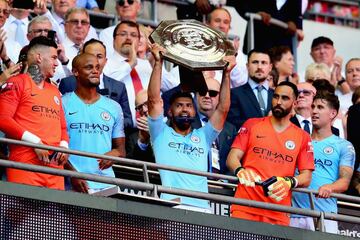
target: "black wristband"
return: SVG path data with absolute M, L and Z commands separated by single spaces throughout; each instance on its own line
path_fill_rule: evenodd
M 345 81 L 346 83 L 346 80 L 342 78 L 341 80 L 337 82 L 338 86 L 342 85 Z
M 296 179 L 294 177 L 288 176 L 289 177 L 284 177 L 285 180 L 289 180 L 291 183 L 291 188 L 293 188 L 297 187 L 298 183 Z
M 237 175 L 240 170 L 245 169 L 245 168 L 241 166 L 235 169 L 237 170 L 234 171 L 235 177 Z

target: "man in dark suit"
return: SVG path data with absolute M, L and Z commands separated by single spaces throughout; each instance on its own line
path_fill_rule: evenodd
M 226 121 L 222 130 L 215 141 L 213 142 L 211 150 L 209 153 L 209 171 L 217 173 L 228 174 L 229 172 L 226 166 L 226 162 L 227 156 L 229 152 L 233 141 L 237 133 L 235 126 Z M 195 118 L 195 121 L 192 125 L 193 127 L 198 128 L 204 125 L 213 114 L 219 101 L 219 97 L 220 85 L 218 81 L 212 78 L 207 78 L 206 80 L 208 91 L 204 94 L 196 93 L 196 104 L 198 111 L 198 117 Z
M 255 49 L 249 52 L 247 67 L 249 75 L 248 83 L 242 86 L 231 89 L 231 104 L 227 120 L 234 125 L 238 130 L 246 120 L 250 118 L 262 117 L 267 116 L 271 108 L 271 102 L 273 94 L 273 90 L 269 88 L 268 80 L 267 82 L 266 79 L 272 67 L 268 53 Z
M 87 53 L 95 55 L 98 59 L 100 66 L 99 72 L 101 73 L 100 78 L 100 84 L 97 90 L 99 93 L 108 97 L 119 103 L 122 109 L 124 116 L 124 128 L 133 128 L 132 118 L 127 95 L 125 84 L 114 79 L 109 77 L 102 73 L 102 71 L 107 61 L 106 54 L 106 50 L 105 46 L 102 42 L 95 39 L 91 39 L 84 44 L 82 51 L 83 53 Z M 59 87 L 60 92 L 63 94 L 74 91 L 76 87 L 76 80 L 74 76 L 70 76 L 61 80 Z
M 316 88 L 309 83 L 306 82 L 297 84 L 298 92 L 298 96 L 295 109 L 296 114 L 290 118 L 290 121 L 297 126 L 301 128 L 310 134 L 312 133 L 312 128 L 313 128 L 311 119 L 312 107 L 313 100 L 316 94 Z M 333 134 L 337 136 L 339 136 L 339 130 L 336 128 L 332 126 L 331 129 Z
M 250 19 L 244 15 L 248 12 L 260 14 L 263 19 L 260 21 L 254 20 L 254 47 L 259 49 L 266 50 L 274 46 L 285 45 L 292 48 L 292 38 L 297 31 L 297 29 L 302 29 L 302 16 L 301 12 L 302 2 L 301 0 L 287 0 L 280 3 L 282 1 L 272 0 L 228 0 L 226 5 L 234 6 L 237 11 L 246 21 Z M 285 29 L 268 24 L 271 18 L 277 19 L 288 24 L 288 29 Z M 247 49 L 247 31 L 244 40 L 243 51 L 246 55 L 251 49 Z

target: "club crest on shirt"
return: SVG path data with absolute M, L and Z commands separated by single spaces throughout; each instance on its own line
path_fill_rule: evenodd
M 11 82 L 7 83 L 3 83 L 5 84 L 1 85 L 1 92 L 6 92 L 4 91 L 12 90 L 13 86 L 13 83 Z
M 101 118 L 106 121 L 109 121 L 111 118 L 110 114 L 107 112 L 105 111 L 101 113 Z
M 285 147 L 290 150 L 291 150 L 295 149 L 295 142 L 291 140 L 289 140 L 285 142 Z
M 56 96 L 54 96 L 54 102 L 58 105 L 60 105 L 60 101 L 58 97 Z
M 195 143 L 199 143 L 200 142 L 200 138 L 197 136 L 193 136 L 195 135 L 191 136 L 190 140 Z
M 246 129 L 248 128 L 242 127 L 241 126 L 238 132 L 240 134 L 247 134 L 248 130 Z
M 313 152 L 313 146 L 311 141 L 309 141 L 308 144 L 307 148 L 307 152 Z
M 329 155 L 333 153 L 334 149 L 330 146 L 329 146 L 325 148 L 324 149 L 323 151 L 324 153 Z

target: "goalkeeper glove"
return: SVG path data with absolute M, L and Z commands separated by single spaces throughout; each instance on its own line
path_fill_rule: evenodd
M 290 190 L 290 189 L 295 188 L 298 184 L 298 182 L 296 178 L 294 177 L 272 177 L 277 179 L 277 180 L 267 187 L 267 192 L 268 196 L 278 202 L 281 201 L 286 198 L 286 195 L 287 197 Z
M 239 183 L 246 186 L 255 187 L 255 182 L 261 182 L 261 177 L 255 173 L 255 172 L 250 169 L 246 169 L 242 167 L 240 167 L 236 169 L 235 174 L 238 178 L 239 179 Z

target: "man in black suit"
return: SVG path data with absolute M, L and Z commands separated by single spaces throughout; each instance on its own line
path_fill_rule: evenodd
M 290 118 L 290 121 L 297 126 L 301 128 L 310 134 L 312 133 L 312 127 L 313 129 L 311 118 L 312 109 L 312 105 L 314 97 L 315 96 L 317 91 L 316 88 L 309 83 L 305 82 L 297 84 L 297 86 L 299 95 L 298 96 L 295 109 L 296 114 Z M 332 133 L 337 136 L 339 136 L 339 131 L 336 127 L 331 126 Z
M 227 120 L 234 125 L 238 130 L 246 120 L 250 118 L 262 117 L 267 116 L 271 108 L 271 101 L 273 94 L 273 90 L 269 88 L 268 80 L 267 82 L 266 79 L 273 66 L 270 61 L 270 56 L 264 51 L 254 49 L 248 53 L 248 60 L 247 67 L 249 75 L 249 80 L 245 85 L 231 89 L 231 104 Z
M 229 152 L 233 141 L 237 133 L 235 126 L 226 121 L 222 130 L 215 141 L 213 142 L 211 150 L 209 153 L 209 170 L 212 172 L 225 174 L 229 173 L 229 172 L 226 166 L 226 162 L 227 156 Z M 192 126 L 198 128 L 204 125 L 213 114 L 217 106 L 219 101 L 219 97 L 220 85 L 218 81 L 212 78 L 207 78 L 206 80 L 208 91 L 204 94 L 205 93 L 200 94 L 198 91 L 196 94 L 196 104 L 198 111 L 198 116 Z
M 124 128 L 133 128 L 131 113 L 128 100 L 126 88 L 124 83 L 118 81 L 105 75 L 102 71 L 107 61 L 106 54 L 106 47 L 102 42 L 95 39 L 91 39 L 84 44 L 82 51 L 83 53 L 87 53 L 95 55 L 98 59 L 100 66 L 99 72 L 101 73 L 100 78 L 100 84 L 97 90 L 100 94 L 104 95 L 109 97 L 121 105 L 124 116 Z M 63 94 L 74 91 L 76 87 L 76 80 L 74 76 L 70 76 L 61 80 L 59 87 L 60 92 Z
M 285 0 L 281 5 L 281 1 L 273 0 L 228 0 L 226 5 L 234 6 L 237 11 L 246 21 L 250 19 L 244 15 L 248 12 L 260 14 L 263 20 L 259 21 L 254 20 L 254 47 L 259 49 L 266 50 L 274 46 L 285 45 L 292 48 L 292 38 L 297 31 L 297 29 L 302 29 L 302 16 L 301 12 L 302 2 L 301 0 Z M 268 25 L 271 18 L 277 19 L 288 24 L 288 29 L 279 28 L 273 25 Z M 243 51 L 246 55 L 251 49 L 247 49 L 247 31 L 244 40 Z M 301 36 L 297 38 L 301 41 Z

